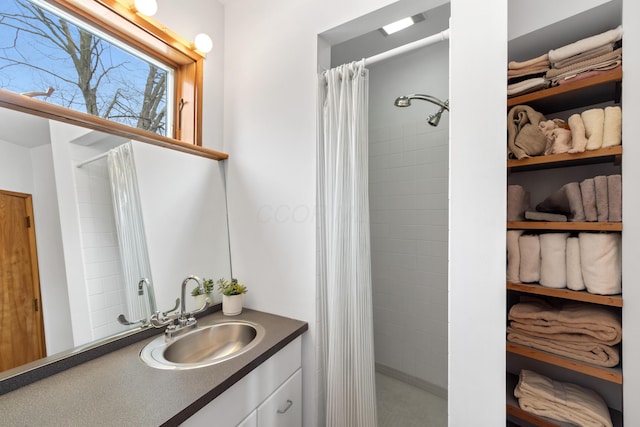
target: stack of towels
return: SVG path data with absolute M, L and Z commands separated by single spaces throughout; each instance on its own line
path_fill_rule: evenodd
M 613 105 L 602 108 L 595 108 L 571 115 L 566 122 L 562 119 L 547 120 L 542 114 L 525 105 L 516 105 L 509 110 L 507 118 L 508 154 L 510 158 L 520 159 L 535 156 L 566 153 L 580 153 L 586 150 L 594 150 L 621 145 L 622 141 L 622 115 L 621 106 Z
M 576 236 L 566 233 L 525 234 L 523 230 L 507 230 L 507 281 L 513 283 L 538 283 L 542 286 L 559 289 L 567 288 L 576 291 L 585 290 L 590 293 L 602 295 L 614 295 L 622 293 L 622 276 L 621 237 L 620 233 L 601 233 L 581 232 Z
M 530 298 L 513 305 L 509 312 L 509 325 L 507 329 L 507 341 L 528 347 L 603 367 L 614 367 L 620 363 L 620 354 L 619 345 L 622 337 L 621 316 L 612 310 L 596 305 L 571 301 L 553 305 L 541 299 Z
M 521 409 L 527 412 L 584 427 L 614 427 L 606 403 L 601 396 L 594 391 L 574 384 L 556 381 L 530 370 L 521 370 L 518 383 L 514 391 L 515 396 Z
M 586 179 L 581 182 L 571 182 L 563 186 L 536 205 L 536 211 L 529 210 L 530 202 L 529 194 L 521 185 L 509 185 L 507 189 L 507 221 L 514 221 L 533 220 L 542 221 L 603 222 L 622 222 L 622 178 L 620 174 L 605 176 L 598 176 Z
M 557 85 L 590 77 L 621 66 L 622 60 L 621 40 L 623 32 L 621 26 L 614 29 L 589 37 L 550 51 L 538 57 L 521 62 L 511 61 L 508 65 L 508 83 L 507 92 L 509 96 L 515 96 Z

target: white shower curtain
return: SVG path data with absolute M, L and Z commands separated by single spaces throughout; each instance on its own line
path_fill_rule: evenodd
M 139 295 L 138 284 L 143 277 L 152 280 L 146 242 L 145 234 L 132 146 L 131 141 L 109 151 L 108 158 L 108 168 L 111 186 L 116 226 L 118 237 L 128 310 L 127 320 L 134 321 L 150 317 L 150 313 L 145 296 Z
M 372 304 L 368 186 L 368 74 L 363 61 L 334 68 L 322 73 L 319 79 L 318 104 L 317 169 L 318 271 L 317 302 L 319 344 L 318 348 L 319 370 L 319 425 L 334 427 L 375 427 L 377 423 L 376 407 Z

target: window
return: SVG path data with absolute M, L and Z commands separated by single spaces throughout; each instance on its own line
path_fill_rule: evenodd
M 123 0 L 103 0 L 99 2 L 80 0 L 1 0 L 0 8 L 0 104 L 6 106 L 17 103 L 27 105 L 26 110 L 36 110 L 42 115 L 58 118 L 62 115 L 78 117 L 80 122 L 99 125 L 92 127 L 121 128 L 111 122 L 201 146 L 200 130 L 202 73 L 202 55 L 192 49 L 190 44 L 153 21 L 132 12 Z M 72 111 L 63 114 L 57 106 L 95 116 L 96 120 L 77 115 Z M 3 91 L 22 95 L 16 98 Z M 29 102 L 25 98 L 47 102 Z

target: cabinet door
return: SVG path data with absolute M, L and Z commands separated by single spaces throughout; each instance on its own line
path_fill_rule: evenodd
M 253 412 L 237 425 L 237 427 L 257 427 L 257 411 L 254 410 Z
M 302 393 L 302 384 L 301 369 L 299 369 L 258 407 L 258 427 L 301 427 L 302 423 L 302 403 L 301 399 Z

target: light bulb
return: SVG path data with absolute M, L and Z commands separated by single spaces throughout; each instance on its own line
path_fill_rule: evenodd
M 200 51 L 206 53 L 210 52 L 212 50 L 213 44 L 212 40 L 207 34 L 202 33 L 195 35 L 194 44 L 195 48 Z
M 142 14 L 148 16 L 153 16 L 157 12 L 158 6 L 156 0 L 135 0 L 134 5 L 135 9 Z

